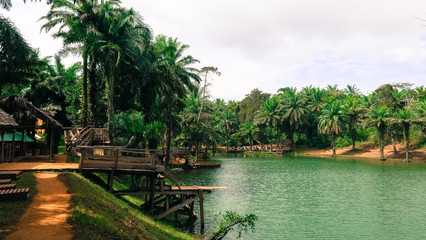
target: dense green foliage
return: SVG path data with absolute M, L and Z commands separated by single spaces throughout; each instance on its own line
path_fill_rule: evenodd
M 220 99 L 212 100 L 208 94 L 209 80 L 213 74 L 221 75 L 216 67 L 193 68 L 193 64 L 200 62 L 184 52 L 190 47 L 174 38 L 161 35 L 153 37 L 151 30 L 139 14 L 132 9 L 122 8 L 119 0 L 51 0 L 50 11 L 41 19 L 44 24 L 42 29 L 48 31 L 55 30 L 54 36 L 63 40 L 64 48 L 57 57 L 40 59 L 35 51 L 31 49 L 9 20 L 1 18 L 0 31 L 2 36 L 0 70 L 8 78 L 2 78 L 0 95 L 20 94 L 45 110 L 50 110 L 63 125 L 85 125 L 92 121 L 98 126 L 108 126 L 113 143 L 130 147 L 153 148 L 162 147 L 166 149 L 166 162 L 169 162 L 170 147 L 194 147 L 197 155 L 199 148 L 220 145 L 230 147 L 244 146 L 281 144 L 287 139 L 293 143 L 319 148 L 352 146 L 355 151 L 357 142 L 374 142 L 382 151 L 385 145 L 392 143 L 396 152 L 396 144 L 400 142 L 405 144 L 407 160 L 411 141 L 418 146 L 425 146 L 425 90 L 423 86 L 415 87 L 409 84 L 386 84 L 367 95 L 362 95 L 355 85 L 349 85 L 344 89 L 338 89 L 337 85 L 330 85 L 325 88 L 307 86 L 299 90 L 291 87 L 281 88 L 275 94 L 265 93 L 257 89 L 252 90 L 243 100 L 226 102 Z M 58 56 L 74 52 L 82 57 L 82 62 L 65 69 Z
M 19 188 L 30 188 L 30 194 L 28 200 L 23 200 L 15 201 L 17 200 L 6 201 L 2 201 L 0 205 L 0 239 L 2 239 L 12 231 L 16 230 L 16 225 L 23 214 L 34 197 L 37 193 L 37 189 L 36 186 L 37 182 L 34 176 L 30 173 L 23 173 L 19 179 L 15 182 L 18 189 Z
M 92 183 L 80 175 L 73 173 L 63 173 L 59 177 L 69 189 L 72 194 L 71 203 L 71 215 L 67 221 L 74 226 L 75 239 L 193 239 L 188 235 L 177 231 L 170 227 L 154 221 L 150 218 L 142 214 L 139 210 L 131 208 L 129 205 L 116 198 L 97 185 Z

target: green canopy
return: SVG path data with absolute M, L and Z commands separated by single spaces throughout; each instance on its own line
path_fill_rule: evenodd
M 7 133 L 5 134 L 4 135 L 4 141 L 7 142 L 12 142 L 13 140 L 13 133 Z M 15 141 L 18 142 L 22 141 L 22 133 L 20 132 L 16 132 L 15 135 Z M 24 142 L 36 142 L 26 134 L 24 134 Z M 2 141 L 2 137 L 0 133 L 0 141 Z

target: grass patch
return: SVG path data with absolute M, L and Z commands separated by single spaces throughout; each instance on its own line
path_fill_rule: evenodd
M 194 239 L 187 234 L 179 232 L 171 227 L 155 221 L 141 213 L 140 211 L 131 207 L 107 192 L 102 188 L 92 183 L 88 180 L 76 173 L 62 173 L 59 177 L 69 188 L 70 193 L 72 193 L 71 204 L 71 215 L 67 221 L 74 226 L 75 239 Z
M 15 182 L 18 188 L 30 188 L 30 194 L 28 200 L 14 200 L 4 201 L 0 202 L 0 239 L 4 239 L 5 236 L 16 230 L 16 226 L 20 218 L 24 213 L 28 206 L 31 202 L 33 198 L 37 193 L 36 184 L 38 183 L 32 173 L 23 173 L 19 179 Z
M 356 149 L 351 149 L 346 152 L 350 153 L 354 153 L 363 152 L 364 150 L 365 149 L 361 149 L 355 148 Z

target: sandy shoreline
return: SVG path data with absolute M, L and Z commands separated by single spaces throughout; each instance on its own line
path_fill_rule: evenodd
M 346 147 L 342 148 L 336 149 L 337 158 L 368 160 L 380 161 L 380 152 L 378 148 L 357 148 L 356 151 L 351 151 L 353 147 Z M 396 145 L 397 153 L 398 154 L 394 154 L 392 145 L 389 145 L 384 148 L 384 154 L 387 161 L 405 161 L 405 148 L 400 144 Z M 300 148 L 296 149 L 297 154 L 305 156 L 325 157 L 327 158 L 332 157 L 332 149 L 320 149 Z M 418 162 L 422 163 L 426 162 L 426 149 L 417 149 L 413 150 L 410 150 L 410 162 Z

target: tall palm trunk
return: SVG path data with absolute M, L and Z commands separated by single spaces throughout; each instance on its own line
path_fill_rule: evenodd
M 385 160 L 384 153 L 384 147 L 383 143 L 384 133 L 384 129 L 378 128 L 379 145 L 380 153 L 380 158 L 381 160 Z
M 352 143 L 352 150 L 355 150 L 356 148 L 356 132 L 355 123 L 352 123 L 351 133 Z
M 393 153 L 396 155 L 398 152 L 396 148 L 396 144 L 395 140 L 394 133 L 393 131 L 390 131 L 391 141 L 392 141 Z
M 335 156 L 336 156 L 336 145 L 335 144 L 336 140 L 336 136 L 337 136 L 335 132 L 333 132 L 332 136 L 333 134 L 333 144 L 332 142 L 333 147 L 333 151 L 332 155 Z
M 95 95 L 96 91 L 96 59 L 92 54 L 91 58 L 89 70 L 88 75 L 90 87 L 89 90 L 89 103 L 88 103 L 90 107 L 90 121 L 94 122 L 95 124 L 96 120 L 95 118 L 96 104 L 96 99 Z
M 166 133 L 166 154 L 165 159 L 166 165 L 168 165 L 170 160 L 170 156 L 171 140 L 171 126 L 172 122 L 171 105 L 171 101 L 169 101 L 167 112 L 168 112 L 167 120 Z
M 410 138 L 409 133 L 410 123 L 405 122 L 404 124 L 403 122 L 404 135 L 405 151 L 406 158 L 404 159 L 407 161 L 409 161 L 409 146 Z
M 110 64 L 109 68 L 110 67 L 108 75 L 108 127 L 110 139 L 110 142 L 113 143 L 112 124 L 111 122 L 113 117 L 114 109 L 114 104 L 113 100 L 114 92 L 114 65 L 111 60 Z
M 86 54 L 83 54 L 83 87 L 83 95 L 82 118 L 82 122 L 83 126 L 85 126 L 87 125 L 88 117 L 88 106 L 87 101 L 88 103 L 87 86 L 87 82 L 88 84 L 87 77 L 87 71 L 88 59 Z
M 227 127 L 226 132 L 226 150 L 228 153 L 229 147 L 229 131 Z

